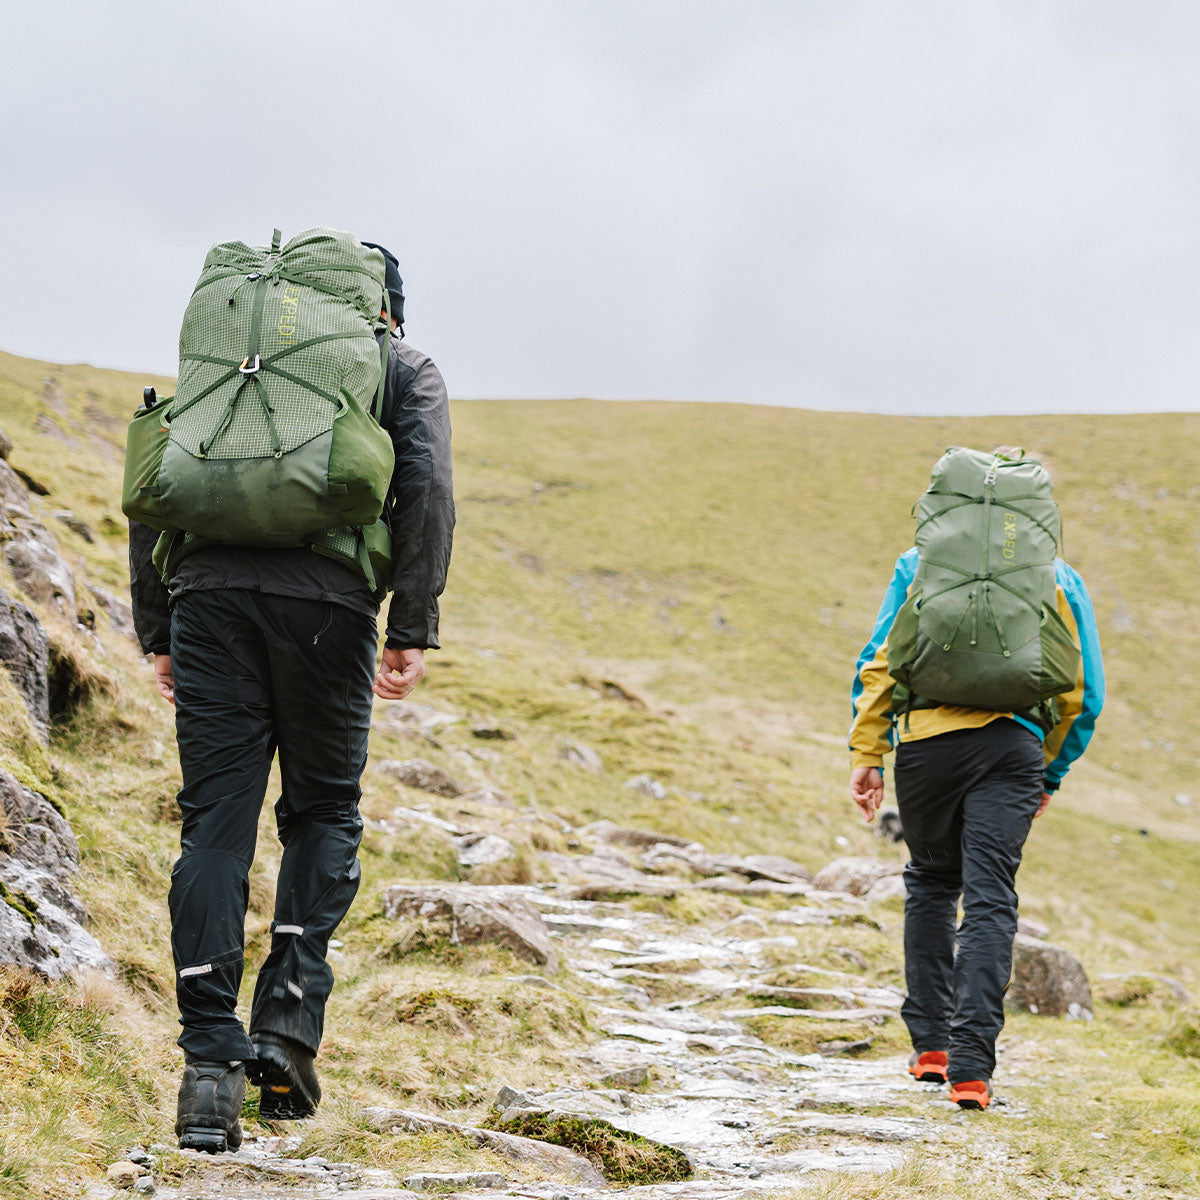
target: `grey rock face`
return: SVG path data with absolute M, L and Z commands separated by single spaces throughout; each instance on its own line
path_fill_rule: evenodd
M 18 585 L 25 594 L 42 603 L 53 605 L 73 620 L 75 612 L 75 587 L 74 572 L 58 553 L 57 545 L 49 531 L 34 518 L 30 506 L 28 488 L 7 462 L 0 458 L 0 537 L 5 540 L 4 552 L 6 561 Z
M 811 883 L 817 889 L 827 891 L 839 891 L 861 896 L 866 894 L 877 881 L 888 876 L 899 874 L 903 868 L 897 862 L 862 856 L 848 856 L 834 860 L 816 874 Z
M 451 798 L 461 796 L 464 792 L 464 788 L 443 770 L 427 760 L 418 758 L 407 760 L 386 760 L 380 763 L 378 769 L 391 778 L 406 786 Z
M 1006 996 L 1006 1007 L 1042 1015 L 1089 1019 L 1093 1016 L 1092 993 L 1086 972 L 1079 960 L 1065 950 L 1042 940 L 1018 933 L 1014 946 L 1013 981 Z
M 25 701 L 35 727 L 44 741 L 48 741 L 49 705 L 48 673 L 49 665 L 49 644 L 47 636 L 32 611 L 24 605 L 11 599 L 4 591 L 0 589 L 0 662 L 8 671 Z
M 36 970 L 50 978 L 60 978 L 86 968 L 111 972 L 111 962 L 85 926 L 87 912 L 69 889 L 78 866 L 78 845 L 66 821 L 42 795 L 24 787 L 8 773 L 0 771 L 0 934 L 0 960 Z
M 0 429 L 0 461 L 6 461 L 9 457 L 11 453 L 13 444 L 10 438 L 4 430 Z
M 523 958 L 546 966 L 552 971 L 557 969 L 557 955 L 551 943 L 549 931 L 540 913 L 514 890 L 500 886 L 482 887 L 470 885 L 438 884 L 434 885 L 395 885 L 386 889 L 382 896 L 384 915 L 395 920 L 417 920 L 440 929 L 455 944 L 493 943 L 504 946 Z
M 89 584 L 88 588 L 96 602 L 107 616 L 114 630 L 136 642 L 137 637 L 132 610 L 129 604 L 97 586 Z

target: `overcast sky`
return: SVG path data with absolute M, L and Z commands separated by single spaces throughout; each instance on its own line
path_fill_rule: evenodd
M 391 247 L 406 279 L 409 340 L 436 358 L 455 397 L 570 396 L 707 399 L 898 412 L 1195 409 L 1200 368 L 1200 8 L 1183 0 L 444 0 L 388 2 L 63 0 L 6 6 L 0 49 L 0 347 L 27 356 L 173 373 L 179 321 L 209 244 L 328 224 Z

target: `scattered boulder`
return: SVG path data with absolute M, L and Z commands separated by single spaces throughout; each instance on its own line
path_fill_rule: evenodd
M 741 860 L 744 871 L 758 873 L 750 877 L 773 879 L 779 882 L 810 882 L 813 874 L 802 865 L 782 856 L 766 854 L 744 856 Z
M 634 1089 L 645 1085 L 648 1081 L 649 1075 L 648 1068 L 644 1066 L 632 1066 L 613 1071 L 601 1078 L 600 1082 L 607 1087 L 617 1089 Z
M 661 782 L 648 773 L 642 773 L 632 777 L 625 782 L 624 787 L 636 790 L 654 799 L 665 800 L 667 796 L 667 789 Z
M 651 848 L 660 844 L 679 847 L 686 847 L 697 845 L 682 837 L 659 832 L 619 826 L 609 820 L 599 820 L 581 828 L 578 832 L 583 836 L 588 837 L 610 844 L 624 845 L 636 849 Z
M 497 740 L 508 741 L 515 740 L 516 735 L 504 728 L 493 724 L 477 724 L 472 727 L 471 733 L 475 738 L 483 740 Z
M 864 895 L 864 899 L 871 903 L 881 902 L 895 898 L 906 899 L 907 891 L 903 873 L 886 876 L 876 881 Z
M 484 784 L 464 793 L 458 798 L 465 803 L 474 803 L 512 808 L 516 806 L 508 795 L 489 784 Z
M 405 786 L 452 798 L 463 795 L 465 789 L 443 770 L 427 760 L 418 758 L 407 760 L 385 760 L 379 763 L 378 770 Z
M 498 835 L 477 832 L 466 834 L 456 839 L 459 865 L 466 867 L 472 867 L 497 863 L 513 859 L 517 852 L 513 843 Z
M 562 760 L 580 767 L 593 773 L 603 773 L 603 762 L 600 756 L 594 749 L 574 740 L 568 740 L 560 747 L 558 757 Z
M 1044 941 L 1049 939 L 1050 932 L 1049 927 L 1031 918 L 1019 917 L 1018 922 L 1018 933 Z
M 846 856 L 834 860 L 825 866 L 812 880 L 813 887 L 819 890 L 842 892 L 863 897 L 876 882 L 888 876 L 899 874 L 902 870 L 900 863 L 864 856 Z
M 1010 1008 L 1048 1016 L 1064 1016 L 1080 1019 L 1091 1019 L 1093 1015 L 1092 992 L 1083 964 L 1067 951 L 1042 940 L 1017 933 L 1014 946 L 1013 979 L 1006 995 L 1006 1005 Z
M 459 1125 L 435 1116 L 385 1108 L 366 1108 L 362 1116 L 374 1128 L 382 1132 L 405 1133 L 439 1132 L 456 1134 L 479 1146 L 485 1147 L 514 1162 L 531 1167 L 549 1176 L 565 1176 L 582 1185 L 592 1187 L 603 1187 L 604 1177 L 584 1156 L 564 1147 L 495 1130 Z
M 110 973 L 112 964 L 86 927 L 87 911 L 69 889 L 78 868 L 78 846 L 67 822 L 45 797 L 22 785 L 7 772 L 0 771 L 0 963 L 11 963 L 31 969 L 54 980 L 89 968 Z
M 12 599 L 0 589 L 0 662 L 9 672 L 28 709 L 33 723 L 43 741 L 48 741 L 49 721 L 49 641 L 39 621 L 28 607 Z
M 552 945 L 549 931 L 539 912 L 514 889 L 498 886 L 476 886 L 465 884 L 414 885 L 389 886 L 382 894 L 383 914 L 393 920 L 417 920 L 439 932 L 455 944 L 492 943 L 507 947 L 520 957 L 545 966 L 551 971 L 557 970 L 557 955 Z

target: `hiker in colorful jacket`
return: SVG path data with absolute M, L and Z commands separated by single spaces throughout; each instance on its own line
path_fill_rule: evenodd
M 919 507 L 918 545 L 899 557 L 869 640 L 859 657 L 852 692 L 851 797 L 869 822 L 883 802 L 883 758 L 895 748 L 895 783 L 900 820 L 911 857 L 905 869 L 905 965 L 907 997 L 901 1010 L 914 1047 L 908 1071 L 925 1082 L 951 1082 L 951 1098 L 964 1108 L 987 1107 L 1017 924 L 1015 878 L 1032 820 L 1044 812 L 1068 770 L 1088 745 L 1104 699 L 1104 677 L 1093 607 L 1081 576 L 1055 554 L 1060 525 L 1042 466 L 1021 456 L 955 449 L 940 461 Z M 960 895 L 965 915 L 955 929 Z
M 211 1151 L 236 1149 L 242 1138 L 238 1117 L 247 1077 L 262 1087 L 261 1114 L 273 1120 L 311 1116 L 321 1096 L 314 1064 L 334 976 L 326 961 L 329 941 L 359 889 L 360 779 L 366 760 L 373 692 L 386 699 L 405 698 L 424 674 L 424 650 L 438 647 L 439 598 L 446 580 L 454 526 L 448 401 L 445 386 L 435 363 L 403 341 L 403 291 L 394 256 L 380 248 L 388 264 L 378 272 L 390 299 L 391 334 L 373 312 L 365 314 L 387 340 L 385 377 L 379 423 L 390 437 L 395 459 L 382 515 L 393 547 L 390 576 L 372 586 L 350 563 L 303 546 L 267 548 L 205 542 L 177 559 L 165 587 L 151 559 L 159 534 L 131 521 L 130 566 L 135 622 L 143 651 L 154 655 L 157 686 L 174 706 L 181 768 L 181 855 L 173 871 L 169 899 L 185 1067 L 176 1128 L 182 1146 Z M 244 920 L 260 810 L 277 750 L 283 789 L 275 808 L 282 853 L 268 956 L 258 972 L 247 1034 L 234 1009 L 243 972 Z M 383 663 L 376 669 L 378 598 L 390 589 Z

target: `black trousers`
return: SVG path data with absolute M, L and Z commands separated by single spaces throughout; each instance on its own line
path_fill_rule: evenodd
M 176 703 L 176 727 L 183 782 L 178 799 L 182 815 L 181 854 L 173 870 L 169 899 L 183 1050 L 196 1057 L 221 1061 L 253 1058 L 252 1046 L 234 1009 L 243 972 L 244 920 L 259 817 L 273 760 L 278 749 L 283 790 L 275 808 L 283 855 L 277 883 L 271 949 L 258 974 L 250 1021 L 250 1032 L 269 1031 L 295 1039 L 315 1053 L 321 1040 L 325 1005 L 334 980 L 326 959 L 329 939 L 350 906 L 360 883 L 357 850 L 361 837 L 359 780 L 366 761 L 377 634 L 373 618 L 338 605 L 241 590 L 190 591 L 177 598 L 172 610 L 171 643 Z
M 1010 978 L 1018 899 L 1014 884 L 1023 849 L 1043 788 L 1044 759 L 1041 741 L 1025 727 L 1006 717 L 977 729 L 959 730 L 898 746 L 895 768 L 897 802 L 911 858 L 904 871 L 907 892 L 904 939 L 907 997 L 901 1009 L 915 1049 L 948 1051 L 951 1082 L 991 1078 L 995 1065 L 995 1044 L 1004 1022 L 1003 997 Z M 956 935 L 957 910 L 961 894 L 964 914 Z

